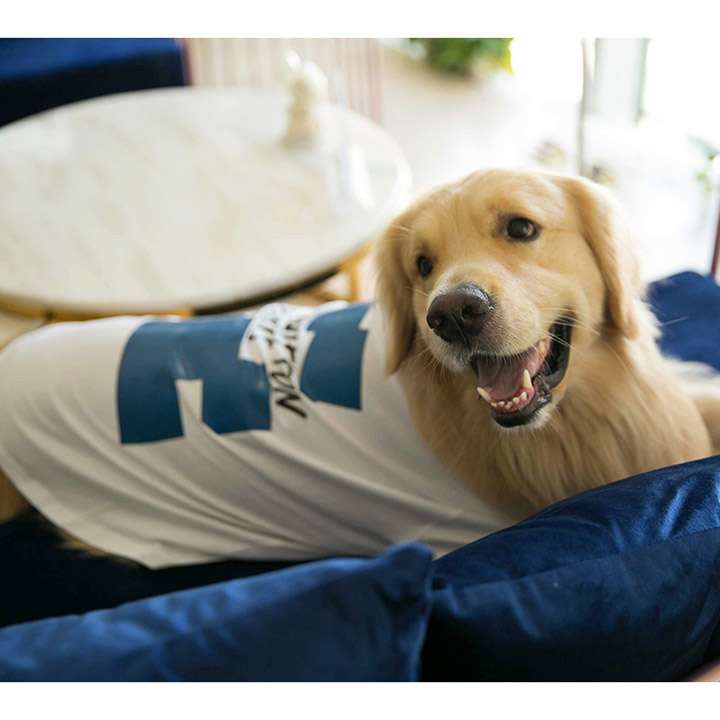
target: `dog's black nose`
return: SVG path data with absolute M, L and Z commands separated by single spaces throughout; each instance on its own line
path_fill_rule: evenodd
M 427 314 L 427 323 L 434 332 L 445 341 L 450 343 L 478 336 L 482 331 L 490 314 L 494 308 L 491 298 L 483 289 L 472 283 L 465 283 L 439 295 L 432 301 Z

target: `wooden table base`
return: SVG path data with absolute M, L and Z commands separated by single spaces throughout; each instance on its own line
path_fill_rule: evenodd
M 128 315 L 168 315 L 184 317 L 191 317 L 197 314 L 207 314 L 207 311 L 196 311 L 191 308 L 179 308 L 171 310 L 154 311 L 150 309 L 139 312 L 105 313 L 101 312 L 75 312 L 57 311 L 30 303 L 22 303 L 0 298 L 0 311 L 19 316 L 41 320 L 44 324 L 48 323 L 92 320 L 117 314 Z M 324 277 L 316 284 L 307 286 L 307 296 L 322 302 L 340 300 L 350 302 L 359 302 L 362 297 L 362 279 L 361 264 L 368 251 L 363 250 L 340 267 L 335 275 L 344 276 L 347 282 L 347 292 L 338 292 L 322 287 L 328 278 Z M 233 308 L 229 307 L 225 309 L 218 309 L 217 313 L 243 309 L 241 307 Z M 257 303 L 273 302 L 282 298 L 270 298 Z

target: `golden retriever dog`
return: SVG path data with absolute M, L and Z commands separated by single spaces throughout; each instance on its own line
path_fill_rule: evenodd
M 491 170 L 477 173 L 430 193 L 397 218 L 381 239 L 378 248 L 378 301 L 386 315 L 389 334 L 387 373 L 399 373 L 415 424 L 436 454 L 482 496 L 516 518 L 575 493 L 638 473 L 707 456 L 720 449 L 720 397 L 701 384 L 682 384 L 675 364 L 662 356 L 656 344 L 659 327 L 643 299 L 643 287 L 630 237 L 616 203 L 604 189 L 584 179 L 531 172 Z
M 509 517 L 519 518 L 569 495 L 644 471 L 708 456 L 720 447 L 720 396 L 705 383 L 685 383 L 678 375 L 678 364 L 663 357 L 656 344 L 658 325 L 644 301 L 638 262 L 618 207 L 605 190 L 583 179 L 523 171 L 492 170 L 480 172 L 429 193 L 399 216 L 379 240 L 377 300 L 385 316 L 388 334 L 387 373 L 399 375 L 415 425 L 440 459 L 484 499 Z M 11 519 L 28 506 L 26 502 L 0 473 L 0 521 Z

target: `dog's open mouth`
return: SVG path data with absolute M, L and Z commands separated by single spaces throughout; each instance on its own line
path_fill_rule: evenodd
M 552 325 L 547 335 L 522 353 L 506 356 L 479 354 L 472 358 L 471 363 L 477 375 L 477 390 L 479 397 L 490 405 L 492 416 L 497 423 L 505 427 L 515 427 L 530 422 L 539 410 L 552 400 L 552 391 L 562 380 L 569 362 L 572 321 L 567 318 L 561 318 Z

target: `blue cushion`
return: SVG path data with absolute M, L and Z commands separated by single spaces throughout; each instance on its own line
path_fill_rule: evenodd
M 455 551 L 437 561 L 432 615 L 424 659 L 425 680 L 668 680 L 677 678 L 720 653 L 720 458 L 713 458 L 653 472 L 608 485 L 558 503 L 524 522 Z
M 240 681 L 404 681 L 416 679 L 421 645 L 429 611 L 431 552 L 422 545 L 411 544 L 396 546 L 375 559 L 341 559 L 316 562 L 249 579 L 231 581 L 127 604 L 115 609 L 15 625 L 0 631 L 0 680 L 67 681 L 235 680 Z
M 177 42 L 168 38 L 25 38 L 21 39 L 0 39 L 0 94 L 3 98 L 0 108 L 0 125 L 61 105 L 107 94 L 185 84 L 182 52 Z
M 680 677 L 720 652 L 720 457 L 658 470 L 600 488 L 562 502 L 517 525 L 455 551 L 436 562 L 433 611 L 424 658 L 424 676 L 431 680 L 665 680 Z M 693 273 L 682 273 L 651 286 L 648 298 L 663 327 L 662 348 L 667 354 L 720 367 L 720 288 L 709 278 Z
M 662 334 L 660 340 L 660 345 L 664 353 L 686 360 L 703 362 L 720 370 L 720 289 L 712 278 L 692 272 L 684 272 L 652 284 L 649 289 L 648 299 L 661 325 Z

